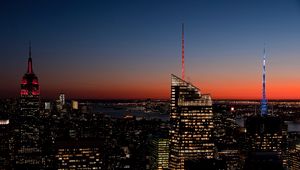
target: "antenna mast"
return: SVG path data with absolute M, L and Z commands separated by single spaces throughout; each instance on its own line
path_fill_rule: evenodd
M 29 58 L 31 58 L 31 41 L 29 41 Z
M 266 53 L 265 48 L 264 46 L 263 65 L 263 73 L 262 77 L 263 75 L 262 80 L 262 94 L 261 109 L 261 116 L 263 116 L 267 115 L 267 106 L 266 91 Z
M 182 23 L 182 45 L 181 43 L 182 47 L 182 79 L 184 80 L 185 79 L 185 75 L 184 60 L 184 23 Z

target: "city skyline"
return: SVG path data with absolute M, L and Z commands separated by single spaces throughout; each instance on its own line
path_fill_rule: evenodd
M 300 71 L 297 65 L 300 61 L 297 57 L 298 50 L 296 45 L 300 34 L 296 31 L 300 26 L 296 21 L 300 11 L 300 4 L 296 1 L 284 2 L 279 0 L 273 3 L 266 1 L 261 3 L 255 2 L 242 3 L 236 1 L 231 4 L 218 1 L 214 2 L 193 2 L 185 3 L 178 1 L 174 3 L 142 2 L 137 2 L 133 4 L 124 4 L 120 2 L 116 4 L 94 2 L 81 7 L 81 3 L 76 1 L 71 3 L 61 2 L 34 2 L 27 4 L 19 2 L 17 8 L 14 3 L 3 2 L 6 26 L 0 28 L 3 35 L 1 48 L 3 60 L 0 77 L 4 82 L 0 89 L 3 98 L 8 97 L 18 97 L 20 80 L 26 69 L 26 62 L 28 55 L 28 41 L 32 39 L 32 48 L 33 68 L 40 80 L 42 98 L 54 98 L 61 92 L 65 93 L 67 97 L 80 98 L 118 99 L 123 98 L 169 98 L 170 93 L 168 76 L 172 73 L 180 76 L 181 68 L 181 23 L 185 23 L 185 59 L 186 79 L 202 89 L 204 93 L 210 92 L 214 99 L 226 98 L 249 99 L 261 99 L 261 61 L 263 45 L 265 42 L 268 56 L 267 99 L 300 99 L 298 94 L 300 78 L 296 73 Z M 48 23 L 42 22 L 43 18 L 47 18 Z M 170 10 L 168 12 L 164 10 L 167 6 Z M 237 11 L 230 11 L 233 7 Z

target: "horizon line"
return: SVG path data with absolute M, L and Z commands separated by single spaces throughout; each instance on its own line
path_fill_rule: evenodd
M 73 97 L 75 98 L 68 98 L 65 100 L 150 100 L 170 100 L 170 98 L 150 98 L 152 97 L 146 98 L 147 97 L 143 98 L 122 98 L 124 97 L 118 98 L 92 98 L 94 97 L 89 98 L 81 97 L 83 98 L 77 97 Z M 248 101 L 259 101 L 262 99 L 258 98 L 212 98 L 212 100 L 218 100 L 216 101 L 223 100 L 231 100 Z M 299 100 L 300 102 L 300 98 L 269 98 L 268 101 L 283 100 L 281 101 L 288 100 Z M 59 98 L 47 97 L 42 97 L 44 98 L 40 98 L 40 100 L 54 100 Z M 0 97 L 0 100 L 11 99 L 17 99 L 20 97 Z

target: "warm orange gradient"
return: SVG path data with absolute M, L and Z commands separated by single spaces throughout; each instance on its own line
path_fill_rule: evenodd
M 127 56 L 115 62 L 106 63 L 107 67 L 100 67 L 97 61 L 83 63 L 67 66 L 66 63 L 60 63 L 49 68 L 48 61 L 34 60 L 34 70 L 39 79 L 41 92 L 41 98 L 57 98 L 60 93 L 65 93 L 67 99 L 77 98 L 86 99 L 144 99 L 149 98 L 170 99 L 171 73 L 181 77 L 180 71 L 180 57 L 162 56 L 155 58 L 147 57 L 144 59 L 129 60 Z M 203 57 L 191 57 L 203 54 L 195 54 L 187 53 L 189 57 L 186 58 L 186 81 L 190 82 L 200 89 L 202 93 L 209 93 L 213 99 L 260 99 L 262 90 L 261 65 L 261 60 L 260 56 L 256 56 L 258 52 L 253 52 L 240 58 L 236 57 L 233 58 L 225 56 L 226 60 L 219 60 L 215 58 Z M 277 53 L 269 57 L 267 63 L 266 92 L 268 99 L 300 99 L 300 76 L 296 73 L 300 71 L 298 64 L 299 60 L 294 53 L 289 54 L 290 61 L 284 63 L 283 54 Z M 1 80 L 4 80 L 0 86 L 1 97 L 18 97 L 20 90 L 20 82 L 23 75 L 26 70 L 26 60 L 19 63 L 18 70 L 9 70 L 9 74 L 2 74 Z M 174 55 L 177 54 L 175 50 Z
M 167 79 L 148 80 L 148 79 L 127 80 L 120 79 L 121 82 L 114 84 L 111 82 L 106 82 L 110 84 L 104 84 L 94 82 L 94 84 L 78 84 L 71 87 L 58 90 L 55 88 L 46 86 L 44 91 L 42 91 L 43 96 L 57 97 L 60 92 L 64 92 L 67 96 L 71 98 L 114 99 L 144 99 L 149 98 L 166 99 L 170 99 L 170 82 L 169 77 L 163 76 Z M 210 79 L 201 83 L 199 82 L 190 82 L 201 90 L 201 93 L 209 93 L 213 99 L 261 99 L 261 85 L 259 81 L 250 79 L 231 81 L 216 81 Z M 267 99 L 300 99 L 299 93 L 300 89 L 299 82 L 288 83 L 275 81 L 273 82 L 268 82 L 267 87 Z
M 72 72 L 62 72 L 62 70 L 53 70 L 45 72 L 37 73 L 40 82 L 41 94 L 41 98 L 57 98 L 60 93 L 65 93 L 68 99 L 74 98 L 89 99 L 145 99 L 149 98 L 166 99 L 170 99 L 171 74 L 168 70 L 173 70 L 174 73 L 180 77 L 178 65 L 175 61 L 167 67 L 160 67 L 161 69 L 150 68 L 143 72 L 143 68 L 135 68 L 131 70 L 123 71 L 125 70 L 115 69 L 111 72 L 106 72 L 98 73 L 97 71 L 90 73 L 83 69 L 75 74 Z M 262 90 L 261 81 L 260 63 L 254 60 L 251 67 L 246 65 L 234 68 L 229 67 L 225 64 L 216 63 L 197 66 L 188 61 L 188 69 L 186 81 L 190 82 L 200 89 L 202 93 L 209 93 L 213 99 L 260 99 Z M 293 76 L 289 74 L 283 74 L 279 67 L 269 68 L 267 76 L 267 85 L 266 87 L 268 99 L 300 99 L 300 76 Z M 6 81 L 2 83 L 0 90 L 3 97 L 18 97 L 20 89 L 20 83 L 22 75 L 19 74 L 14 77 L 7 77 Z M 291 72 L 291 71 L 285 68 L 285 72 Z M 52 76 L 58 74 L 60 76 Z M 40 70 L 41 68 L 35 69 Z M 295 69 L 295 67 L 290 68 Z
M 83 83 L 69 79 L 64 82 L 58 82 L 46 83 L 49 81 L 41 81 L 41 98 L 57 98 L 60 92 L 66 93 L 67 98 L 96 99 L 145 99 L 149 98 L 166 99 L 170 99 L 170 76 L 161 76 L 165 79 L 156 79 L 152 80 L 146 79 L 126 80 L 126 78 L 122 79 L 120 77 L 120 82 L 107 82 L 100 83 L 100 82 Z M 240 80 L 232 81 L 219 81 L 210 79 L 205 81 L 191 81 L 191 83 L 198 87 L 201 91 L 201 93 L 209 93 L 213 99 L 261 99 L 261 85 L 259 81 L 250 80 L 238 81 Z M 268 81 L 267 88 L 267 99 L 300 99 L 300 81 L 296 82 L 290 82 L 273 80 L 273 82 Z M 3 95 L 7 95 L 7 97 L 18 97 L 19 89 L 18 85 L 14 85 L 14 88 L 4 90 L 2 85 L 1 91 Z M 84 82 L 84 78 L 80 80 Z

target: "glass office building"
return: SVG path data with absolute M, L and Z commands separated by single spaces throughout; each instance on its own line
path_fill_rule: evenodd
M 171 79 L 171 101 L 170 124 L 170 146 L 169 165 L 169 169 L 184 169 L 184 163 L 186 160 L 203 159 L 209 159 L 214 158 L 215 146 L 212 137 L 214 125 L 213 122 L 212 101 L 210 95 L 202 94 L 198 88 L 172 74 Z

